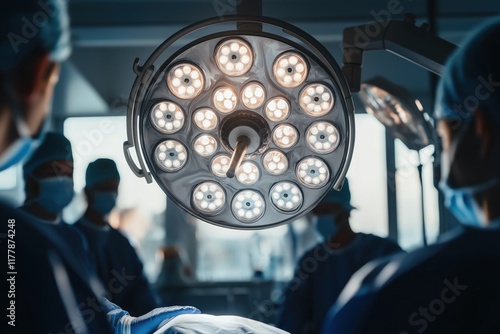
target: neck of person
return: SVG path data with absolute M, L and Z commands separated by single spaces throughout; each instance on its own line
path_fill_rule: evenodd
M 108 215 L 104 215 L 94 210 L 89 206 L 86 211 L 84 215 L 84 219 L 85 218 L 90 222 L 100 227 L 108 226 L 108 218 L 107 220 Z
M 16 133 L 15 128 L 12 123 L 12 114 L 7 106 L 0 106 L 0 156 L 4 154 L 12 143 L 14 142 Z
M 24 205 L 24 207 L 26 211 L 34 216 L 43 220 L 50 221 L 55 223 L 59 221 L 60 215 L 59 213 L 54 213 L 48 212 L 41 206 L 37 203 L 33 201 L 29 203 Z M 27 203 L 28 201 L 24 202 Z
M 500 205 L 499 201 L 500 197 L 500 184 L 488 191 L 481 201 L 482 203 L 481 207 L 484 213 L 487 225 L 494 221 L 500 221 Z
M 354 239 L 356 235 L 352 230 L 350 226 L 349 219 L 349 214 L 347 213 L 337 218 L 338 230 L 338 231 L 335 235 L 331 235 L 328 239 L 329 246 L 333 249 L 340 249 L 345 247 L 351 243 Z

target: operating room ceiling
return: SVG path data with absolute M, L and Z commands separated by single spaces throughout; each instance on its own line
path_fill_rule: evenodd
M 91 89 L 84 90 L 84 94 L 89 94 L 88 101 L 101 100 L 108 104 L 109 112 L 124 113 L 126 103 L 134 78 L 132 67 L 133 60 L 138 56 L 143 62 L 162 41 L 184 26 L 206 18 L 235 13 L 235 0 L 73 0 L 69 4 L 72 22 L 73 53 L 70 60 L 74 66 L 69 69 L 80 73 L 66 77 L 83 77 Z M 409 12 L 417 15 L 417 25 L 427 20 L 427 1 L 415 0 L 352 0 L 348 1 L 332 0 L 263 0 L 264 15 L 281 19 L 296 25 L 310 33 L 326 46 L 340 64 L 341 60 L 341 40 L 343 28 L 373 21 L 388 14 L 397 20 Z M 459 45 L 467 31 L 486 18 L 500 13 L 500 2 L 490 0 L 460 1 L 454 0 L 437 0 L 437 19 L 439 36 Z M 379 75 L 405 87 L 423 101 L 425 107 L 430 105 L 430 81 L 428 72 L 415 65 L 387 52 L 378 51 L 366 54 L 363 69 L 363 78 L 367 79 Z M 102 104 L 81 105 L 86 100 L 81 91 L 78 98 L 66 97 L 65 110 L 56 110 L 56 114 L 85 114 L 85 109 L 90 114 L 103 113 Z M 66 90 L 66 94 L 79 94 L 79 90 Z M 78 105 L 71 105 L 66 101 L 78 101 Z M 396 15 L 389 14 L 391 9 L 400 13 Z

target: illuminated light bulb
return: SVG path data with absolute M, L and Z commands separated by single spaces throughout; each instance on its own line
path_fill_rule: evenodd
M 184 113 L 180 106 L 170 101 L 162 102 L 155 104 L 151 111 L 151 119 L 154 126 L 157 130 L 163 133 L 170 134 L 176 133 L 181 129 L 184 124 L 185 118 Z
M 224 208 L 226 200 L 226 196 L 223 188 L 218 184 L 214 182 L 207 181 L 200 184 L 194 189 L 192 196 L 192 201 L 194 206 L 199 212 L 207 214 L 215 214 L 219 212 Z
M 281 148 L 288 148 L 292 147 L 296 144 L 298 140 L 299 134 L 296 128 L 289 124 L 280 124 L 274 129 L 273 134 L 273 140 L 276 145 Z
M 215 52 L 215 58 L 217 67 L 224 73 L 229 76 L 240 76 L 249 71 L 253 63 L 253 54 L 248 43 L 241 39 L 229 39 L 218 45 Z
M 213 174 L 219 177 L 226 177 L 226 174 L 229 168 L 230 164 L 231 157 L 226 155 L 217 155 L 212 161 L 211 166 L 211 170 Z
M 316 157 L 309 157 L 301 160 L 297 165 L 296 173 L 298 178 L 301 183 L 307 187 L 312 188 L 318 188 L 323 186 L 328 183 L 329 177 L 329 171 L 328 167 L 325 162 L 321 159 Z
M 197 110 L 196 110 L 193 116 L 194 121 L 197 127 L 201 129 L 201 130 L 208 131 L 213 130 L 217 127 L 218 123 L 218 118 L 215 112 L 212 110 L 208 108 L 202 108 Z
M 258 192 L 251 190 L 242 190 L 236 194 L 233 198 L 232 203 L 232 211 L 234 216 L 239 220 L 243 222 L 252 222 L 257 220 L 264 214 L 265 210 L 265 202 L 263 197 Z
M 241 164 L 236 171 L 236 177 L 239 182 L 245 185 L 250 185 L 255 183 L 259 180 L 260 176 L 260 172 L 259 169 L 255 163 L 248 161 L 246 161 Z
M 275 122 L 279 122 L 285 120 L 289 116 L 290 112 L 290 104 L 285 98 L 281 97 L 277 97 L 270 99 L 266 105 L 265 110 L 266 117 L 271 121 Z
M 217 110 L 223 113 L 228 113 L 234 110 L 237 104 L 237 96 L 233 89 L 226 87 L 222 87 L 215 90 L 213 97 L 213 101 L 215 106 Z
M 265 170 L 269 173 L 273 175 L 280 175 L 284 173 L 288 168 L 288 160 L 286 156 L 283 152 L 276 150 L 271 150 L 266 152 L 263 157 L 262 164 Z
M 301 55 L 295 52 L 286 52 L 279 56 L 274 62 L 273 68 L 273 72 L 274 78 L 278 84 L 286 88 L 291 88 L 296 87 L 303 83 L 307 76 L 308 71 L 307 64 L 304 59 Z
M 243 89 L 241 98 L 243 103 L 247 108 L 251 109 L 255 109 L 261 106 L 265 99 L 265 92 L 264 88 L 261 84 L 256 82 L 253 82 L 246 85 Z
M 155 150 L 155 161 L 158 166 L 162 169 L 167 172 L 174 172 L 178 171 L 183 168 L 187 160 L 188 155 L 187 150 L 184 145 L 179 142 L 175 140 L 166 140 L 158 145 Z
M 186 63 L 181 63 L 172 68 L 169 72 L 167 78 L 167 85 L 172 94 L 181 99 L 192 99 L 198 96 L 202 92 L 204 84 L 204 77 L 200 68 L 192 64 Z
M 334 99 L 332 91 L 325 85 L 320 83 L 307 85 L 301 92 L 299 98 L 299 102 L 300 106 L 305 113 L 309 115 L 314 117 L 318 117 L 323 116 L 327 114 L 332 110 L 334 103 Z
M 216 152 L 218 146 L 217 141 L 213 136 L 209 135 L 200 135 L 194 142 L 194 149 L 197 154 L 201 156 L 209 156 L 215 153 L 215 150 Z
M 340 142 L 340 135 L 338 129 L 332 124 L 328 122 L 320 121 L 312 124 L 308 129 L 306 133 L 306 141 L 310 149 L 316 152 L 316 153 L 325 154 L 333 152 L 338 146 Z
M 291 182 L 284 181 L 276 184 L 271 188 L 270 193 L 270 197 L 273 204 L 277 209 L 284 211 L 289 212 L 293 211 L 297 209 L 302 205 L 303 201 L 303 197 L 302 192 L 299 187 L 295 184 Z

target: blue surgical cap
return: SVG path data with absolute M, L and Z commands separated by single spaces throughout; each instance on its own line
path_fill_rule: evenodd
M 88 165 L 86 172 L 86 188 L 91 188 L 97 184 L 103 182 L 116 180 L 119 181 L 120 177 L 117 167 L 114 161 L 110 159 L 101 158 L 96 160 Z
M 44 135 L 43 140 L 40 145 L 27 161 L 23 164 L 23 171 L 24 175 L 28 175 L 34 172 L 39 167 L 44 164 L 58 160 L 65 160 L 73 164 L 73 157 L 71 144 L 65 136 L 59 133 L 53 132 L 49 132 Z
M 463 45 L 455 51 L 448 61 L 437 91 L 435 112 L 437 119 L 466 120 L 470 118 L 474 110 L 479 107 L 490 113 L 500 126 L 500 16 L 483 24 L 466 39 Z
M 55 62 L 61 62 L 68 58 L 71 52 L 69 22 L 69 18 L 66 4 L 67 0 L 2 0 L 0 4 L 0 72 L 4 72 L 13 68 L 32 54 L 37 48 L 41 48 L 50 54 L 50 59 Z
M 355 209 L 355 207 L 351 205 L 350 200 L 351 202 L 351 195 L 350 190 L 349 183 L 347 179 L 345 179 L 344 182 L 342 189 L 339 191 L 337 191 L 333 189 L 328 192 L 326 196 L 322 199 L 322 203 L 334 203 L 342 205 L 344 209 L 350 212 L 353 209 Z

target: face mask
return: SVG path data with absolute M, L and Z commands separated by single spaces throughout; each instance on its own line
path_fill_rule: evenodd
M 338 230 L 338 226 L 336 222 L 336 218 L 332 215 L 316 215 L 313 221 L 315 222 L 317 231 L 322 235 L 325 240 L 326 240 L 331 236 L 333 236 L 337 234 Z
M 115 207 L 117 198 L 117 193 L 115 192 L 96 192 L 93 194 L 92 209 L 104 215 L 108 214 Z
M 10 87 L 5 88 L 6 93 L 14 119 L 15 125 L 19 136 L 13 144 L 12 143 L 7 151 L 0 159 L 0 171 L 4 170 L 19 163 L 29 156 L 35 150 L 39 143 L 40 137 L 45 131 L 47 127 L 49 118 L 46 116 L 37 134 L 31 137 L 28 126 L 21 116 L 21 110 L 19 104 Z
M 58 176 L 42 179 L 38 179 L 39 189 L 39 195 L 34 200 L 49 213 L 60 213 L 72 200 L 74 195 L 73 180 L 71 177 L 63 177 Z
M 463 138 L 467 128 L 470 124 L 464 124 L 456 139 L 451 145 L 449 154 L 450 160 L 446 161 L 447 165 L 447 173 L 439 183 L 439 187 L 445 198 L 445 205 L 450 211 L 462 224 L 480 227 L 487 223 L 481 208 L 477 204 L 474 199 L 474 196 L 491 188 L 499 184 L 499 179 L 493 179 L 477 185 L 466 187 L 456 188 L 452 188 L 449 183 L 449 172 L 453 163 L 456 153 L 458 145 Z
M 22 137 L 17 139 L 15 143 L 12 144 L 4 155 L 0 159 L 0 171 L 6 170 L 12 166 L 18 164 L 28 157 L 30 153 L 34 151 L 36 142 L 32 138 L 28 137 Z
M 474 200 L 474 195 L 485 191 L 499 184 L 498 179 L 496 179 L 477 185 L 471 187 L 455 188 L 451 188 L 446 181 L 441 181 L 439 186 L 445 197 L 445 205 L 462 224 L 481 227 L 485 225 L 486 221 L 483 213 Z

